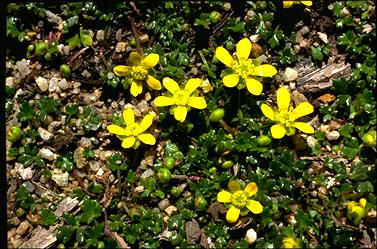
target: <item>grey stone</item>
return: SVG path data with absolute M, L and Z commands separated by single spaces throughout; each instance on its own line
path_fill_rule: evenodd
M 291 68 L 287 67 L 284 72 L 283 76 L 283 80 L 286 82 L 295 81 L 297 79 L 298 75 L 297 71 Z
M 161 211 L 165 210 L 170 204 L 170 203 L 169 199 L 166 198 L 162 200 L 158 203 L 158 205 Z
M 16 76 L 17 78 L 21 79 L 25 77 L 27 75 L 31 73 L 31 71 L 28 64 L 30 63 L 27 60 L 23 59 L 21 61 L 17 61 L 15 67 L 17 71 Z
M 48 90 L 49 86 L 47 79 L 44 78 L 39 76 L 36 80 L 35 80 L 39 88 L 42 92 L 44 92 Z
M 154 171 L 151 169 L 146 169 L 148 170 L 144 171 L 140 177 L 141 179 L 145 179 L 147 178 L 155 175 Z
M 55 154 L 50 150 L 46 148 L 42 148 L 39 153 L 40 153 L 40 154 L 43 158 L 48 160 L 51 161 L 55 160 L 57 157 L 57 155 Z
M 36 188 L 34 184 L 29 181 L 26 181 L 22 184 L 28 191 L 29 192 L 31 193 L 34 192 L 35 188 Z
M 57 91 L 59 90 L 58 83 L 58 79 L 54 77 L 55 78 L 51 78 L 49 84 L 49 88 L 47 89 L 51 92 Z
M 68 83 L 66 79 L 63 79 L 59 81 L 58 84 L 58 85 L 61 90 L 65 90 L 69 88 L 69 87 Z
M 98 30 L 96 34 L 96 39 L 99 41 L 103 41 L 105 37 L 105 35 L 104 30 Z
M 340 136 L 340 133 L 337 131 L 332 131 L 327 134 L 327 138 L 330 142 L 331 141 L 337 140 Z
M 39 135 L 43 141 L 50 141 L 54 135 L 52 135 L 54 134 L 45 129 L 41 127 L 39 127 L 38 130 Z
M 48 10 L 46 10 L 46 15 L 49 22 L 59 24 L 62 22 L 62 18 L 52 12 Z
M 55 169 L 52 171 L 52 175 L 51 178 L 58 186 L 63 187 L 67 186 L 68 184 L 69 177 L 69 173 L 67 172 L 63 172 L 59 169 Z
M 97 172 L 100 168 L 101 166 L 99 162 L 97 161 L 89 161 L 89 164 L 90 168 L 93 172 Z
M 92 146 L 92 140 L 91 142 L 90 138 L 86 137 L 82 137 L 79 142 L 80 146 L 84 148 L 92 148 L 93 144 Z
M 76 163 L 76 167 L 80 169 L 81 168 L 85 167 L 86 163 L 87 165 L 87 161 L 84 157 L 84 153 L 83 155 L 84 149 L 82 147 L 78 147 L 74 152 L 74 155 L 73 156 Z

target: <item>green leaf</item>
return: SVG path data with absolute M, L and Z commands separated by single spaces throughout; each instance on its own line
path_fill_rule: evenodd
M 365 182 L 360 182 L 358 183 L 356 188 L 357 192 L 366 193 L 364 192 L 369 192 L 373 193 L 374 192 L 374 188 L 373 184 L 369 181 L 363 181 Z
M 85 200 L 83 204 L 82 209 L 83 213 L 81 214 L 80 221 L 84 223 L 90 224 L 93 220 L 101 216 L 103 211 L 103 209 L 101 205 L 95 200 Z
M 339 130 L 340 135 L 341 135 L 346 138 L 351 138 L 351 133 L 353 129 L 353 125 L 351 124 L 346 124 L 342 126 Z
M 82 45 L 87 46 L 91 46 L 93 43 L 92 37 L 90 35 L 89 31 L 84 30 L 80 32 L 80 38 Z
M 354 148 L 345 146 L 342 151 L 342 155 L 346 158 L 351 161 L 352 160 L 355 158 L 359 151 L 359 148 Z
M 50 226 L 55 224 L 57 219 L 54 213 L 51 211 L 47 209 L 42 209 L 41 212 L 41 224 L 44 226 Z
M 79 35 L 80 34 L 76 34 L 72 37 L 67 39 L 66 42 L 68 42 L 68 44 L 71 50 L 75 48 L 76 47 L 80 48 L 81 46 L 81 41 Z
M 28 101 L 23 101 L 20 107 L 20 111 L 17 115 L 17 118 L 22 122 L 29 121 L 33 119 L 35 115 L 35 112 L 30 105 Z
M 322 61 L 323 60 L 323 56 L 322 49 L 319 47 L 316 48 L 316 47 L 311 46 L 311 54 L 313 59 L 318 61 Z
M 64 225 L 58 228 L 57 239 L 61 241 L 62 241 L 63 244 L 67 244 L 70 239 L 75 231 L 75 227 L 67 225 Z
M 55 165 L 59 168 L 64 172 L 71 172 L 73 169 L 74 164 L 66 157 L 60 156 L 56 159 L 55 164 Z
M 279 45 L 279 40 L 277 36 L 276 35 L 275 33 L 268 41 L 268 44 L 272 47 L 270 48 L 274 48 Z

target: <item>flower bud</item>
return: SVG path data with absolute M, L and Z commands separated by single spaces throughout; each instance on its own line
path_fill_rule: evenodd
M 166 168 L 162 168 L 158 170 L 157 175 L 158 179 L 163 183 L 164 183 L 168 182 L 171 179 L 172 175 L 169 169 Z
M 247 231 L 245 236 L 245 240 L 246 240 L 248 244 L 252 244 L 256 241 L 257 237 L 257 234 L 254 229 L 250 229 L 248 230 Z
M 8 130 L 7 135 L 7 139 L 11 142 L 15 142 L 20 139 L 20 138 L 22 135 L 22 129 L 21 131 L 20 127 L 16 126 L 13 126 Z
M 210 121 L 213 122 L 218 122 L 224 117 L 225 113 L 224 109 L 220 108 L 218 108 L 211 112 L 211 113 L 209 117 Z
M 220 13 L 217 11 L 212 11 L 209 16 L 210 21 L 213 23 L 217 23 L 221 20 L 222 16 L 221 13 Z
M 376 147 L 376 143 L 377 137 L 376 131 L 372 131 L 374 130 L 370 131 L 369 131 L 363 135 L 362 139 L 363 143 L 366 147 Z
M 268 146 L 271 142 L 271 138 L 265 135 L 262 135 L 257 138 L 257 142 L 259 146 Z
M 282 241 L 281 249 L 282 248 L 300 248 L 301 246 L 300 240 L 294 237 L 285 237 Z

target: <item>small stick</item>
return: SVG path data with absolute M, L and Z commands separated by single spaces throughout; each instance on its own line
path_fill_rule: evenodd
M 359 228 L 355 227 L 350 225 L 344 224 L 338 220 L 337 220 L 335 216 L 332 215 L 332 220 L 338 225 L 344 227 L 349 228 L 355 231 L 359 231 Z
M 82 48 L 79 52 L 74 55 L 69 61 L 69 64 L 71 64 L 82 54 L 88 49 L 89 49 L 89 46 Z
M 135 23 L 133 18 L 129 16 L 128 15 L 128 19 L 131 24 L 132 31 L 136 41 L 136 49 L 139 54 L 141 54 L 142 53 L 140 43 L 140 38 L 139 38 Z

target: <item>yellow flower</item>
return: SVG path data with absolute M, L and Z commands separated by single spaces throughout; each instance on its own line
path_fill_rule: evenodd
M 215 55 L 218 59 L 230 69 L 228 74 L 223 77 L 223 82 L 226 87 L 234 87 L 238 85 L 241 89 L 245 83 L 249 92 L 254 95 L 260 95 L 263 89 L 263 86 L 259 80 L 254 76 L 270 77 L 274 76 L 277 72 L 274 66 L 268 64 L 260 65 L 257 60 L 253 60 L 249 58 L 250 52 L 251 52 L 252 44 L 248 38 L 244 38 L 237 43 L 236 48 L 237 60 L 233 59 L 233 58 L 225 48 L 221 46 L 216 48 Z
M 295 0 L 297 1 L 283 1 L 283 8 L 289 8 L 294 4 L 301 4 L 299 3 L 306 5 L 306 6 L 310 6 L 312 5 L 312 1 L 299 1 Z
M 294 237 L 286 237 L 282 240 L 282 244 L 281 247 L 284 248 L 301 248 L 301 245 L 300 240 Z
M 161 90 L 161 85 L 160 81 L 148 74 L 150 70 L 159 62 L 159 55 L 152 53 L 148 55 L 144 58 L 141 57 L 139 53 L 135 52 L 131 52 L 131 53 L 128 59 L 128 64 L 131 66 L 121 65 L 115 66 L 113 70 L 117 76 L 128 76 L 132 78 L 132 81 L 130 90 L 131 94 L 135 97 L 141 93 L 143 89 L 142 84 L 143 81 L 146 81 L 147 85 L 151 88 L 155 90 Z
M 253 213 L 256 214 L 262 213 L 264 207 L 257 201 L 249 199 L 250 197 L 254 195 L 258 192 L 258 188 L 256 183 L 252 182 L 247 185 L 243 191 L 240 185 L 237 181 L 231 181 L 227 184 L 231 192 L 223 190 L 218 193 L 217 197 L 217 201 L 223 203 L 230 203 L 225 205 L 229 205 L 230 209 L 227 211 L 226 218 L 229 223 L 233 223 L 236 222 L 241 212 L 247 214 L 249 210 Z
M 198 78 L 189 79 L 183 89 L 180 88 L 176 81 L 166 76 L 163 80 L 163 84 L 165 88 L 169 91 L 168 95 L 164 96 L 159 96 L 154 99 L 154 104 L 159 107 L 166 106 L 175 106 L 174 115 L 175 119 L 181 122 L 185 121 L 188 110 L 192 107 L 198 109 L 203 109 L 207 107 L 206 100 L 202 97 L 192 96 L 195 91 L 201 84 L 202 80 Z
M 132 108 L 128 108 L 123 111 L 123 118 L 127 127 L 123 128 L 117 125 L 108 125 L 107 128 L 110 133 L 117 134 L 118 138 L 122 140 L 122 148 L 130 148 L 132 147 L 137 148 L 140 141 L 146 144 L 153 145 L 156 143 L 155 137 L 151 134 L 145 132 L 151 125 L 153 121 L 154 113 L 148 114 L 142 119 L 140 123 L 135 121 L 134 112 Z
M 352 220 L 355 225 L 358 225 L 363 218 L 367 216 L 366 204 L 366 200 L 365 198 L 361 198 L 358 203 L 354 201 L 349 202 L 347 205 L 347 217 Z
M 286 88 L 282 87 L 277 90 L 277 100 L 278 110 L 274 110 L 266 104 L 261 104 L 261 109 L 264 115 L 271 120 L 275 121 L 277 123 L 271 127 L 271 133 L 273 138 L 278 139 L 282 138 L 285 134 L 289 136 L 294 134 L 296 128 L 306 133 L 314 133 L 314 128 L 308 124 L 303 122 L 295 122 L 295 120 L 299 118 L 309 114 L 313 112 L 314 110 L 313 106 L 308 102 L 303 102 L 298 105 L 294 108 L 289 106 L 291 101 L 289 92 Z

